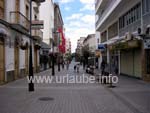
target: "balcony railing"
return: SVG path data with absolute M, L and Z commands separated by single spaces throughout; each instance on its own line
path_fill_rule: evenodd
M 42 39 L 43 37 L 43 32 L 41 30 L 37 29 L 33 30 L 32 31 L 32 36 L 34 37 L 38 37 Z
M 24 16 L 21 12 L 17 11 L 14 11 L 10 12 L 10 23 L 12 24 L 19 25 L 23 27 L 27 30 L 29 30 L 30 26 L 30 22 L 27 17 Z
M 108 6 L 104 11 L 102 15 L 98 17 L 98 19 L 96 23 L 96 27 L 98 27 L 99 23 L 106 17 L 108 13 L 111 9 L 111 7 L 112 9 L 115 4 L 116 0 L 112 0 L 109 4 Z
M 96 12 L 98 8 L 102 1 L 103 0 L 96 0 L 95 2 L 95 6 Z

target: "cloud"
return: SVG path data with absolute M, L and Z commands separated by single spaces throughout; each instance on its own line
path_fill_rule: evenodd
M 81 3 L 86 4 L 94 4 L 95 0 L 80 0 Z
M 79 10 L 81 11 L 85 11 L 87 10 L 94 11 L 95 9 L 94 5 L 95 6 L 94 4 L 94 0 L 80 0 L 80 1 L 84 6 Z
M 77 40 L 81 37 L 87 37 L 88 33 L 89 34 L 95 33 L 95 30 L 92 28 L 83 28 L 85 27 L 81 28 L 83 27 L 79 28 L 74 28 L 70 27 L 72 28 L 67 27 L 66 33 L 66 37 L 70 38 L 72 45 L 72 52 L 75 52 L 75 50 L 77 46 Z
M 81 19 L 82 21 L 89 24 L 89 23 L 94 24 L 95 22 L 95 15 L 84 15 Z
M 72 9 L 70 7 L 66 7 L 64 8 L 66 11 L 70 11 Z
M 70 21 L 67 21 L 66 25 L 65 23 L 66 33 L 66 37 L 70 38 L 72 43 L 72 51 L 74 52 L 76 48 L 77 44 L 77 40 L 81 37 L 85 37 L 89 34 L 95 33 L 95 15 L 93 14 L 94 15 L 90 14 L 92 15 L 88 14 L 78 13 L 77 14 L 73 14 L 69 17 L 66 18 Z
M 82 18 L 80 17 L 84 15 L 81 13 L 76 13 L 74 14 L 73 14 L 69 17 L 66 18 L 66 20 L 70 20 Z
M 81 11 L 86 11 L 87 10 L 94 11 L 95 9 L 93 4 L 88 4 L 84 5 L 84 7 L 79 10 Z
M 64 4 L 69 3 L 75 1 L 73 0 L 59 0 L 59 3 Z

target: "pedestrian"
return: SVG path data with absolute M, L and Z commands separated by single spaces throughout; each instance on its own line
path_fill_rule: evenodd
M 64 69 L 64 63 L 65 63 L 63 59 L 62 60 L 62 64 L 61 62 L 62 66 L 62 69 Z
M 85 60 L 83 60 L 83 68 L 85 71 L 85 67 L 86 63 L 85 65 Z
M 45 71 L 47 69 L 48 57 L 47 55 L 43 55 L 43 59 L 44 69 Z
M 105 71 L 106 64 L 104 60 L 101 62 L 101 75 L 104 75 Z
M 77 64 L 76 69 L 77 67 L 77 73 L 79 73 L 80 64 Z
M 69 60 L 66 61 L 66 67 L 68 71 L 69 68 Z

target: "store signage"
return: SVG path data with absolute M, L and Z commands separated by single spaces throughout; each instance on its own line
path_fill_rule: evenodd
M 44 27 L 44 21 L 42 20 L 35 20 L 33 21 L 32 22 L 32 29 L 43 29 Z

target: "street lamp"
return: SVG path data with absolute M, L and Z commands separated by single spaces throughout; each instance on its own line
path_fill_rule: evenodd
M 57 34 L 57 41 L 58 53 L 57 59 L 58 63 L 57 61 L 58 65 L 58 71 L 60 71 L 60 60 L 59 47 L 59 39 L 60 41 L 59 37 L 60 38 L 59 34 L 60 32 L 55 29 L 54 29 L 53 33 L 56 34 Z M 54 49 L 54 44 L 53 47 Z M 53 50 L 53 52 L 54 52 L 54 51 Z
M 52 40 L 52 74 L 54 77 L 55 73 L 55 67 L 54 64 L 55 66 L 54 57 L 54 40 Z
M 29 79 L 31 80 L 28 87 L 29 92 L 31 92 L 34 91 L 34 83 L 32 82 L 32 80 L 31 80 L 35 76 L 33 75 L 33 66 L 32 65 L 34 65 L 32 63 L 34 63 L 32 62 L 32 1 L 37 2 L 37 3 L 41 3 L 44 2 L 45 0 L 30 0 L 30 32 L 29 33 L 30 33 L 30 53 L 29 53 Z M 31 78 L 31 79 L 30 79 Z
M 54 77 L 55 73 L 55 67 L 54 64 L 55 66 L 54 58 L 55 60 L 54 55 L 54 34 L 60 34 L 58 33 L 60 32 L 56 31 L 55 27 L 53 30 L 53 34 L 52 47 L 52 74 Z M 58 71 L 60 71 L 60 58 L 58 58 L 58 67 Z M 59 51 L 58 53 L 58 57 L 59 57 Z M 59 41 L 58 44 L 57 46 L 59 46 Z

